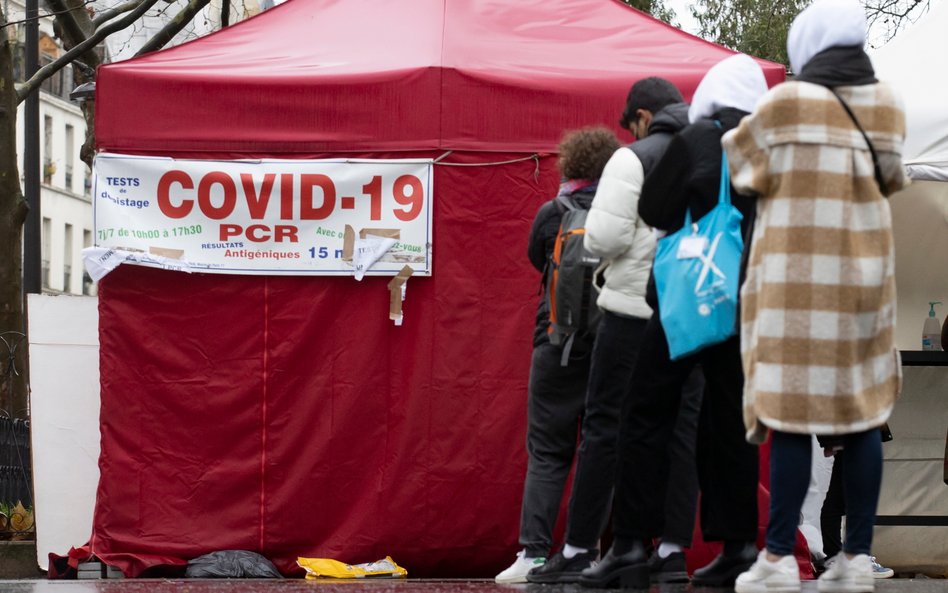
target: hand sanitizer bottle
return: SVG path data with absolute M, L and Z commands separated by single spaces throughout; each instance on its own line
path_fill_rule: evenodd
M 942 303 L 935 300 L 935 302 L 929 302 L 930 310 L 923 326 L 922 343 L 922 350 L 930 351 L 937 350 L 942 350 L 941 337 L 941 333 L 939 324 L 935 314 L 934 305 Z

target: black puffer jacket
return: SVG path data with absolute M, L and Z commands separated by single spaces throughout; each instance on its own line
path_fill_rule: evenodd
M 628 146 L 639 158 L 646 176 L 651 171 L 663 155 L 674 135 L 688 125 L 688 112 L 689 106 L 685 103 L 677 103 L 666 106 L 656 113 L 649 125 L 648 136 Z
M 719 111 L 710 119 L 702 119 L 684 128 L 673 138 L 661 159 L 645 179 L 639 204 L 639 214 L 647 224 L 671 234 L 683 226 L 686 210 L 690 207 L 693 220 L 700 219 L 717 205 L 719 196 L 722 151 L 721 136 L 730 129 L 734 128 L 747 113 L 738 109 L 726 108 Z M 731 196 L 732 202 L 744 216 L 742 223 L 742 233 L 745 239 L 745 251 L 749 241 L 756 209 L 755 199 L 736 193 L 732 187 Z M 654 310 L 657 306 L 657 295 L 654 284 L 654 278 L 650 278 L 645 299 Z M 720 128 L 714 120 L 721 122 Z

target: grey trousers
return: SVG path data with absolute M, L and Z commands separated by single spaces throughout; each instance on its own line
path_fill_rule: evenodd
M 590 357 L 571 359 L 567 367 L 561 366 L 562 349 L 546 342 L 534 347 L 528 387 L 528 418 L 527 441 L 528 465 L 522 505 L 519 542 L 527 552 L 527 557 L 546 557 L 551 552 L 553 532 L 565 486 L 576 451 L 584 407 Z

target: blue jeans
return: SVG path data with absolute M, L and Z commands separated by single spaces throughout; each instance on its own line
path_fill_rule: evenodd
M 792 555 L 802 505 L 810 482 L 811 468 L 812 436 L 773 431 L 770 466 L 771 484 L 770 517 L 766 534 L 766 549 L 774 555 Z M 845 462 L 841 468 L 847 521 L 843 551 L 849 554 L 870 554 L 882 472 L 882 452 L 879 428 L 863 432 L 845 435 L 843 439 Z

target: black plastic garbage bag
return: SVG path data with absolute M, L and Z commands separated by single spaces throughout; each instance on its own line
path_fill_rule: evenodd
M 196 558 L 189 561 L 186 571 L 186 577 L 191 578 L 282 578 L 282 576 L 268 559 L 255 552 L 240 550 L 224 550 L 210 553 Z

